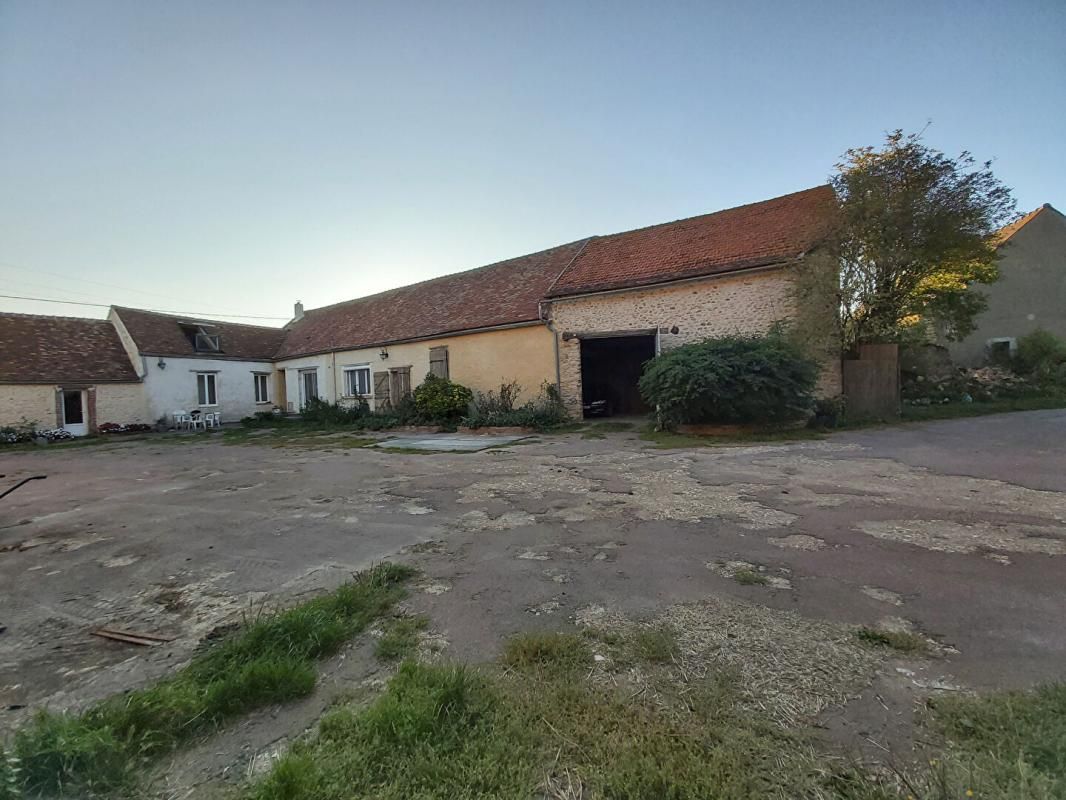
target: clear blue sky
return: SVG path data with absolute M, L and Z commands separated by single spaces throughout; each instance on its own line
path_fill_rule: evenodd
M 1066 9 L 1063 0 L 864 3 L 386 2 L 0 0 L 0 292 L 181 310 L 288 317 L 297 298 L 310 308 L 593 235 L 628 229 L 783 194 L 824 182 L 841 153 L 850 146 L 878 143 L 889 128 L 919 129 L 933 119 L 925 139 L 940 149 L 995 159 L 995 171 L 1015 189 L 1020 209 L 1066 202 Z M 89 315 L 103 310 L 0 300 L 0 310 Z

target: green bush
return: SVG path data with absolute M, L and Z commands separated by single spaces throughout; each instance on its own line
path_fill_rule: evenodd
M 414 404 L 419 414 L 428 419 L 439 422 L 453 421 L 465 414 L 474 395 L 469 388 L 432 374 L 428 374 L 422 384 L 414 390 Z
M 725 336 L 678 347 L 648 362 L 639 383 L 640 390 L 646 402 L 657 407 L 661 426 L 668 428 L 685 423 L 751 423 L 768 424 L 788 422 L 803 417 L 813 406 L 813 391 L 819 372 L 819 366 L 778 330 L 764 336 Z
M 516 383 L 502 385 L 499 394 L 492 392 L 477 394 L 471 404 L 469 413 L 462 420 L 464 424 L 472 428 L 491 427 L 525 427 L 544 430 L 568 421 L 568 416 L 556 386 L 545 381 L 537 396 L 518 408 L 513 407 L 514 401 L 521 389 Z
M 370 413 L 369 408 L 365 400 L 360 399 L 356 404 L 348 406 L 331 403 L 318 398 L 312 398 L 306 402 L 301 414 L 302 419 L 306 422 L 319 425 L 349 425 L 359 421 Z
M 1040 380 L 1059 379 L 1066 376 L 1063 368 L 1066 363 L 1066 343 L 1047 330 L 1038 329 L 1019 339 L 1017 343 L 1017 349 L 1014 359 L 1014 367 L 1020 373 L 1032 376 Z

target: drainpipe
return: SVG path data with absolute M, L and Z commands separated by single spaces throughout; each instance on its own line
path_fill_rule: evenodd
M 553 337 L 553 345 L 555 362 L 556 386 L 557 391 L 561 398 L 561 371 L 560 362 L 559 339 L 553 320 L 549 318 L 546 319 L 543 312 L 543 301 L 538 301 L 538 315 L 541 320 L 546 322 L 547 326 Z

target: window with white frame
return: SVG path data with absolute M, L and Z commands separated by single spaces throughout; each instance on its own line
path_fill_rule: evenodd
M 255 403 L 265 403 L 269 402 L 268 382 L 268 375 L 257 373 L 253 375 L 255 398 Z
M 198 404 L 201 406 L 213 406 L 217 405 L 217 375 L 214 373 L 197 373 Z
M 345 391 L 345 395 L 349 397 L 354 397 L 367 396 L 371 394 L 371 369 L 369 365 L 362 365 L 358 366 L 344 367 Z

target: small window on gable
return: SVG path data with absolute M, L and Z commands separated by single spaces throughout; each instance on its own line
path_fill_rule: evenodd
M 196 352 L 215 353 L 222 353 L 221 337 L 216 326 L 204 323 L 179 323 L 182 330 Z
M 369 396 L 371 393 L 371 370 L 369 365 L 359 365 L 361 366 L 344 367 L 345 392 L 345 396 L 350 397 L 358 397 Z

